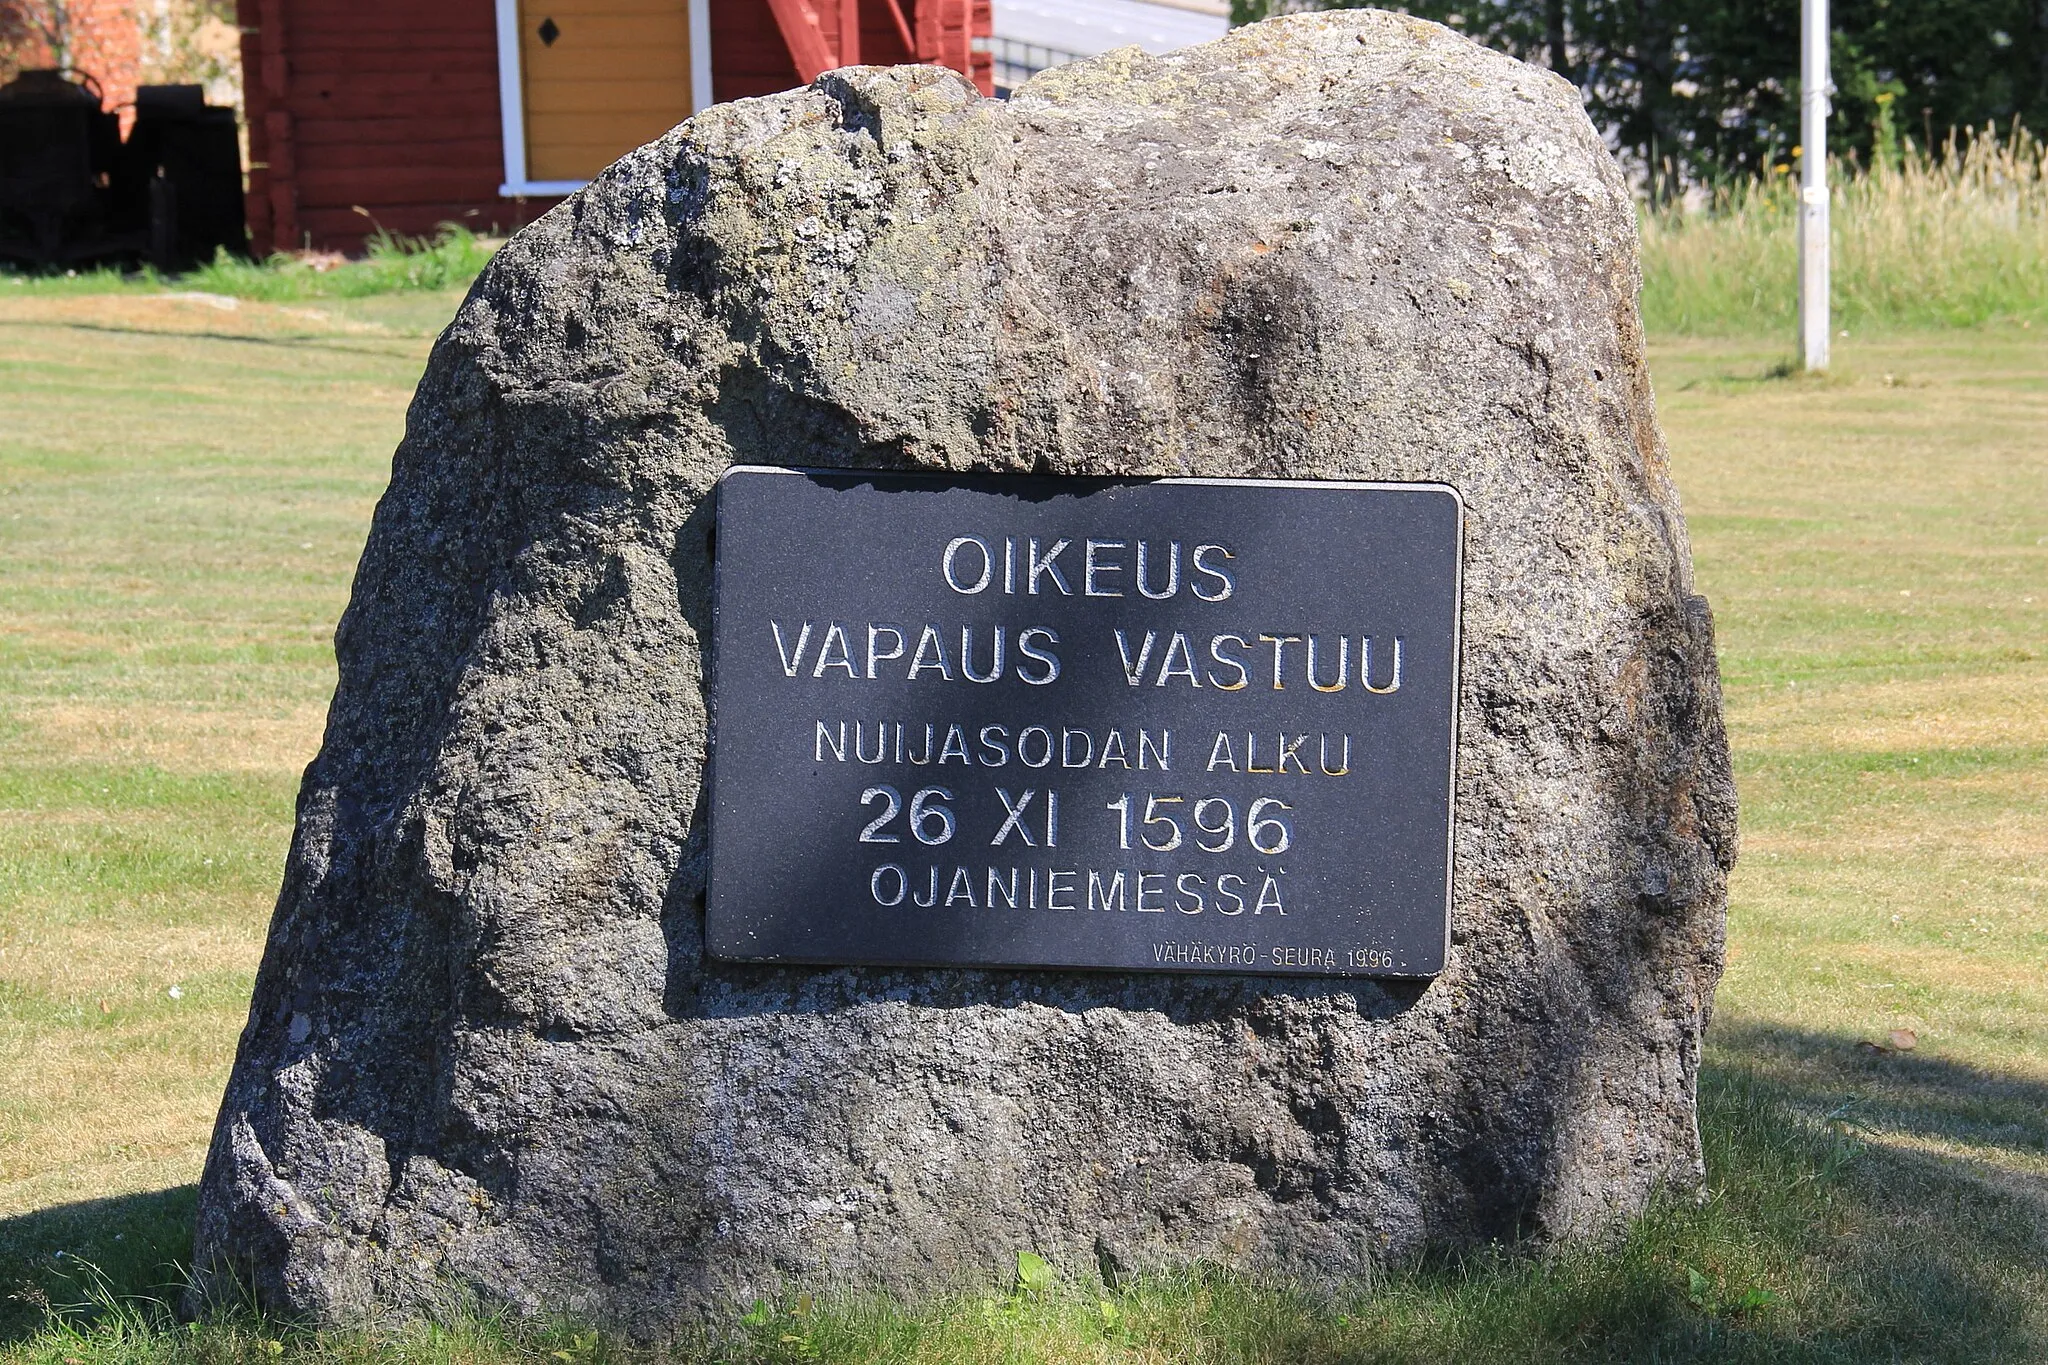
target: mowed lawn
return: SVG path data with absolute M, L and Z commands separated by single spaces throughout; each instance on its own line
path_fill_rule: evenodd
M 288 841 L 297 775 L 316 750 L 333 681 L 331 636 L 423 355 L 455 298 L 398 295 L 341 306 L 290 308 L 191 298 L 108 295 L 10 299 L 0 292 L 0 1218 L 92 1197 L 180 1185 L 194 1179 L 239 1028 Z
M 1784 378 L 1780 342 L 1674 341 L 1655 348 L 1659 406 L 1690 520 L 1699 584 L 1715 605 L 1743 810 L 1743 855 L 1732 884 L 1730 961 L 1712 1034 L 1705 1120 L 1716 1182 L 1714 1231 L 1647 1246 L 1629 1271 L 1677 1325 L 1658 1339 L 1761 1352 L 1820 1340 L 1859 1358 L 2048 1358 L 2048 337 L 2017 327 L 1840 340 L 1831 378 Z M 0 285 L 0 1294 L 48 1271 L 55 1251 L 91 1255 L 139 1286 L 180 1244 L 285 853 L 297 776 L 316 748 L 332 680 L 331 633 L 428 344 L 455 295 L 398 295 L 302 308 L 168 296 L 8 294 Z M 1333 1316 L 1323 1359 L 1380 1359 L 1343 1333 L 1468 1345 L 1471 1359 L 1514 1359 L 1520 1327 L 1460 1338 L 1419 1288 L 1372 1323 Z M 1625 1308 L 1589 1306 L 1586 1326 L 1538 1324 L 1600 1357 Z M 0 1304 L 0 1341 L 34 1321 L 33 1303 Z M 1191 1359 L 1138 1346 L 1116 1359 Z

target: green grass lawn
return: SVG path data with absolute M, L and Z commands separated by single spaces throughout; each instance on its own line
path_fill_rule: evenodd
M 1330 1300 L 1228 1276 L 1194 1273 L 1113 1293 L 1075 1282 L 922 1305 L 764 1305 L 730 1339 L 684 1353 L 703 1359 L 973 1361 L 2048 1360 L 2048 338 L 2017 326 L 1840 339 L 1831 378 L 1782 378 L 1783 346 L 1726 340 L 1673 342 L 1655 351 L 1659 403 L 1691 522 L 1700 583 L 1716 605 L 1743 811 L 1744 853 L 1732 883 L 1731 950 L 1702 1087 L 1712 1186 L 1704 1203 L 1672 1202 L 1609 1251 L 1415 1266 Z M 119 1360 L 580 1361 L 628 1353 L 565 1324 L 315 1334 L 241 1315 L 189 1332 L 118 1296 L 167 1292 L 188 1249 L 193 1190 L 288 841 L 296 775 L 315 750 L 333 677 L 330 635 L 428 343 L 456 296 L 431 292 L 278 304 L 126 291 L 77 293 L 0 282 L 0 1359 L 71 1365 Z M 104 1269 L 113 1306 L 67 1314 L 45 1305 L 90 1298 L 86 1261 Z

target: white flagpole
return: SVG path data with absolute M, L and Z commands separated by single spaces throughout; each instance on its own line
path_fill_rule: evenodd
M 1829 111 L 1829 43 L 1828 0 L 1802 0 L 1801 59 L 1801 123 L 1802 157 L 1799 221 L 1799 315 L 1804 369 L 1812 371 L 1826 370 L 1829 363 L 1830 337 L 1829 284 L 1829 205 L 1827 179 L 1827 119 Z

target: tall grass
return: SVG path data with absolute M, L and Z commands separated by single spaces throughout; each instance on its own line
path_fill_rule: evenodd
M 1932 152 L 1907 142 L 1869 168 L 1840 160 L 1832 167 L 1832 305 L 1837 325 L 1845 328 L 1959 326 L 2048 320 L 2048 146 L 2017 125 L 2004 137 L 1991 127 L 1950 139 Z M 1793 327 L 1796 315 L 1798 185 L 1789 167 L 1776 167 L 1771 175 L 1643 214 L 1644 321 L 1651 334 L 1740 334 Z
M 394 234 L 380 228 L 367 242 L 363 257 L 348 260 L 332 253 L 277 253 L 258 263 L 221 253 L 209 264 L 177 276 L 165 276 L 150 268 L 128 273 L 112 268 L 62 274 L 26 274 L 0 270 L 0 276 L 24 293 L 60 295 L 171 289 L 201 292 L 267 302 L 288 302 L 327 298 L 355 298 L 409 291 L 439 291 L 468 287 L 501 243 L 456 224 L 443 224 L 433 235 L 422 237 Z
M 286 301 L 319 297 L 344 298 L 411 290 L 442 290 L 466 287 L 487 264 L 498 244 L 456 224 L 444 224 L 432 237 L 422 238 L 393 234 L 380 229 L 367 242 L 364 257 L 335 264 L 330 259 L 278 254 L 259 264 L 221 254 L 212 264 L 180 276 L 177 287 L 264 301 Z

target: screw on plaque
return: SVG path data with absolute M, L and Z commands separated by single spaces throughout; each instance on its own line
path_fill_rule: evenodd
M 552 18 L 548 17 L 544 19 L 537 31 L 538 35 L 545 46 L 551 47 L 559 38 L 561 31 L 559 27 Z

